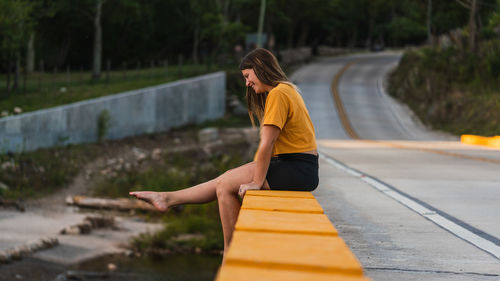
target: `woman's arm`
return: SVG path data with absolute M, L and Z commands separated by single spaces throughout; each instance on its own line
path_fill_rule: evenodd
M 253 189 L 259 189 L 263 186 L 266 179 L 267 170 L 268 170 L 274 144 L 280 133 L 279 127 L 272 125 L 264 125 L 261 130 L 261 138 L 258 150 L 255 170 L 253 180 L 251 183 L 241 185 L 239 193 L 242 198 L 246 191 L 246 190 Z

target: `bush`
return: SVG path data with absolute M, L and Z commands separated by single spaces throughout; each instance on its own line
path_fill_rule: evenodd
M 416 50 L 407 51 L 403 56 L 397 69 L 390 74 L 389 81 L 389 93 L 399 99 L 408 104 L 424 123 L 433 128 L 446 131 L 455 134 L 465 134 L 498 135 L 500 131 L 500 73 L 500 39 L 489 41 L 481 42 L 478 53 L 473 53 L 455 46 L 443 49 L 426 47 Z

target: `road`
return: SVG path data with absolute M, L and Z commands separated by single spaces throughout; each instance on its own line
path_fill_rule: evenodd
M 387 95 L 385 90 L 387 73 L 396 66 L 401 57 L 400 53 L 385 52 L 320 59 L 299 69 L 291 76 L 291 80 L 299 86 L 315 126 L 321 158 L 320 167 L 320 186 L 314 193 L 327 214 L 362 264 L 367 275 L 374 280 L 500 280 L 500 150 L 461 144 L 456 137 L 427 129 L 414 117 L 410 110 Z M 334 97 L 336 91 L 337 104 Z

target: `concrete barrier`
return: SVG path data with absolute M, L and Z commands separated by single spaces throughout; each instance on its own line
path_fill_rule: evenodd
M 461 138 L 461 142 L 465 144 L 488 146 L 488 147 L 500 149 L 500 136 L 486 137 L 474 135 L 462 135 Z
M 236 280 L 240 281 L 261 280 L 271 281 L 276 280 L 325 280 L 370 281 L 363 274 L 363 270 L 359 262 L 335 229 L 312 194 L 307 192 L 257 190 L 259 191 L 248 191 L 244 198 L 231 243 L 224 262 L 217 275 L 216 281 Z
M 42 148 L 70 144 L 93 142 L 100 138 L 107 139 L 118 139 L 129 136 L 166 131 L 171 128 L 220 118 L 225 112 L 225 83 L 226 77 L 224 72 L 214 73 L 160 85 L 79 102 L 67 105 L 32 112 L 0 119 L 0 153 L 30 151 Z M 101 134 L 97 132 L 101 122 Z

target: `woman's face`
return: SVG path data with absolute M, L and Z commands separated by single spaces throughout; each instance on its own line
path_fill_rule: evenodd
M 257 77 L 253 69 L 245 69 L 242 72 L 244 79 L 245 77 L 246 87 L 252 87 L 255 93 L 259 94 L 267 92 L 266 91 L 266 85 L 263 84 Z

